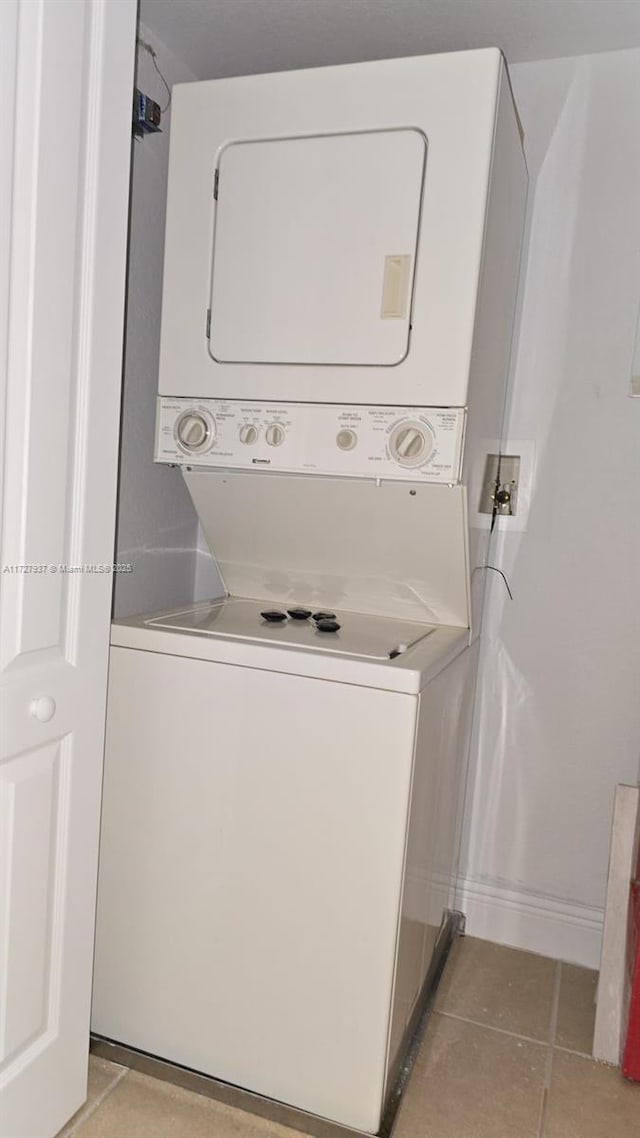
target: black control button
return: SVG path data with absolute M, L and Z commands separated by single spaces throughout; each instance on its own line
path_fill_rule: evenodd
M 266 621 L 270 623 L 278 623 L 286 620 L 286 613 L 276 610 L 268 610 L 260 613 L 261 617 Z
M 331 621 L 335 620 L 335 614 L 328 612 L 318 612 L 313 614 L 313 621 L 319 622 L 325 620 Z
M 311 615 L 311 611 L 303 608 L 296 608 L 287 610 L 290 617 L 294 620 L 301 621 L 308 620 Z
M 337 621 L 330 619 L 322 619 L 317 621 L 316 627 L 319 632 L 328 633 L 335 633 L 340 629 L 340 625 Z

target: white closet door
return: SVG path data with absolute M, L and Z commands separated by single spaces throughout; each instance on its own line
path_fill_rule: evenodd
M 0 146 L 0 449 L 0 1135 L 4 1138 L 51 1138 L 85 1098 L 111 584 L 114 523 L 136 0 L 4 0 L 0 7 Z
M 426 138 L 414 128 L 333 135 L 235 142 L 223 149 L 218 164 L 209 351 L 218 362 L 395 366 L 406 356 L 409 346 L 411 304 L 426 152 Z

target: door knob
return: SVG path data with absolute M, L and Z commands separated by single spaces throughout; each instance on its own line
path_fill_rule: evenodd
M 50 721 L 54 715 L 56 710 L 56 702 L 51 696 L 42 696 L 31 701 L 29 708 L 29 714 L 43 724 Z

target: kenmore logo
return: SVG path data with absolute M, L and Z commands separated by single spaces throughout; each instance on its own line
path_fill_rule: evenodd
M 271 459 L 265 458 L 253 458 L 252 461 L 253 464 L 270 464 Z

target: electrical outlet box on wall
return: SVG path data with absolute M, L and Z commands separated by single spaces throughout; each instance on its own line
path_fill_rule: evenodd
M 511 517 L 517 515 L 520 456 L 492 453 L 486 455 L 482 489 L 480 497 L 479 511 L 485 514 Z
M 517 440 L 507 439 L 500 445 L 494 440 L 485 440 L 485 445 L 480 449 L 470 477 L 469 496 L 470 526 L 479 529 L 491 529 L 493 515 L 492 510 L 487 508 L 487 494 L 492 492 L 486 481 L 491 472 L 490 457 L 499 453 L 505 464 L 503 472 L 507 480 L 516 479 L 512 498 L 513 510 L 511 514 L 498 510 L 495 517 L 494 529 L 521 533 L 527 529 L 531 503 L 535 466 L 535 443 L 531 440 Z

